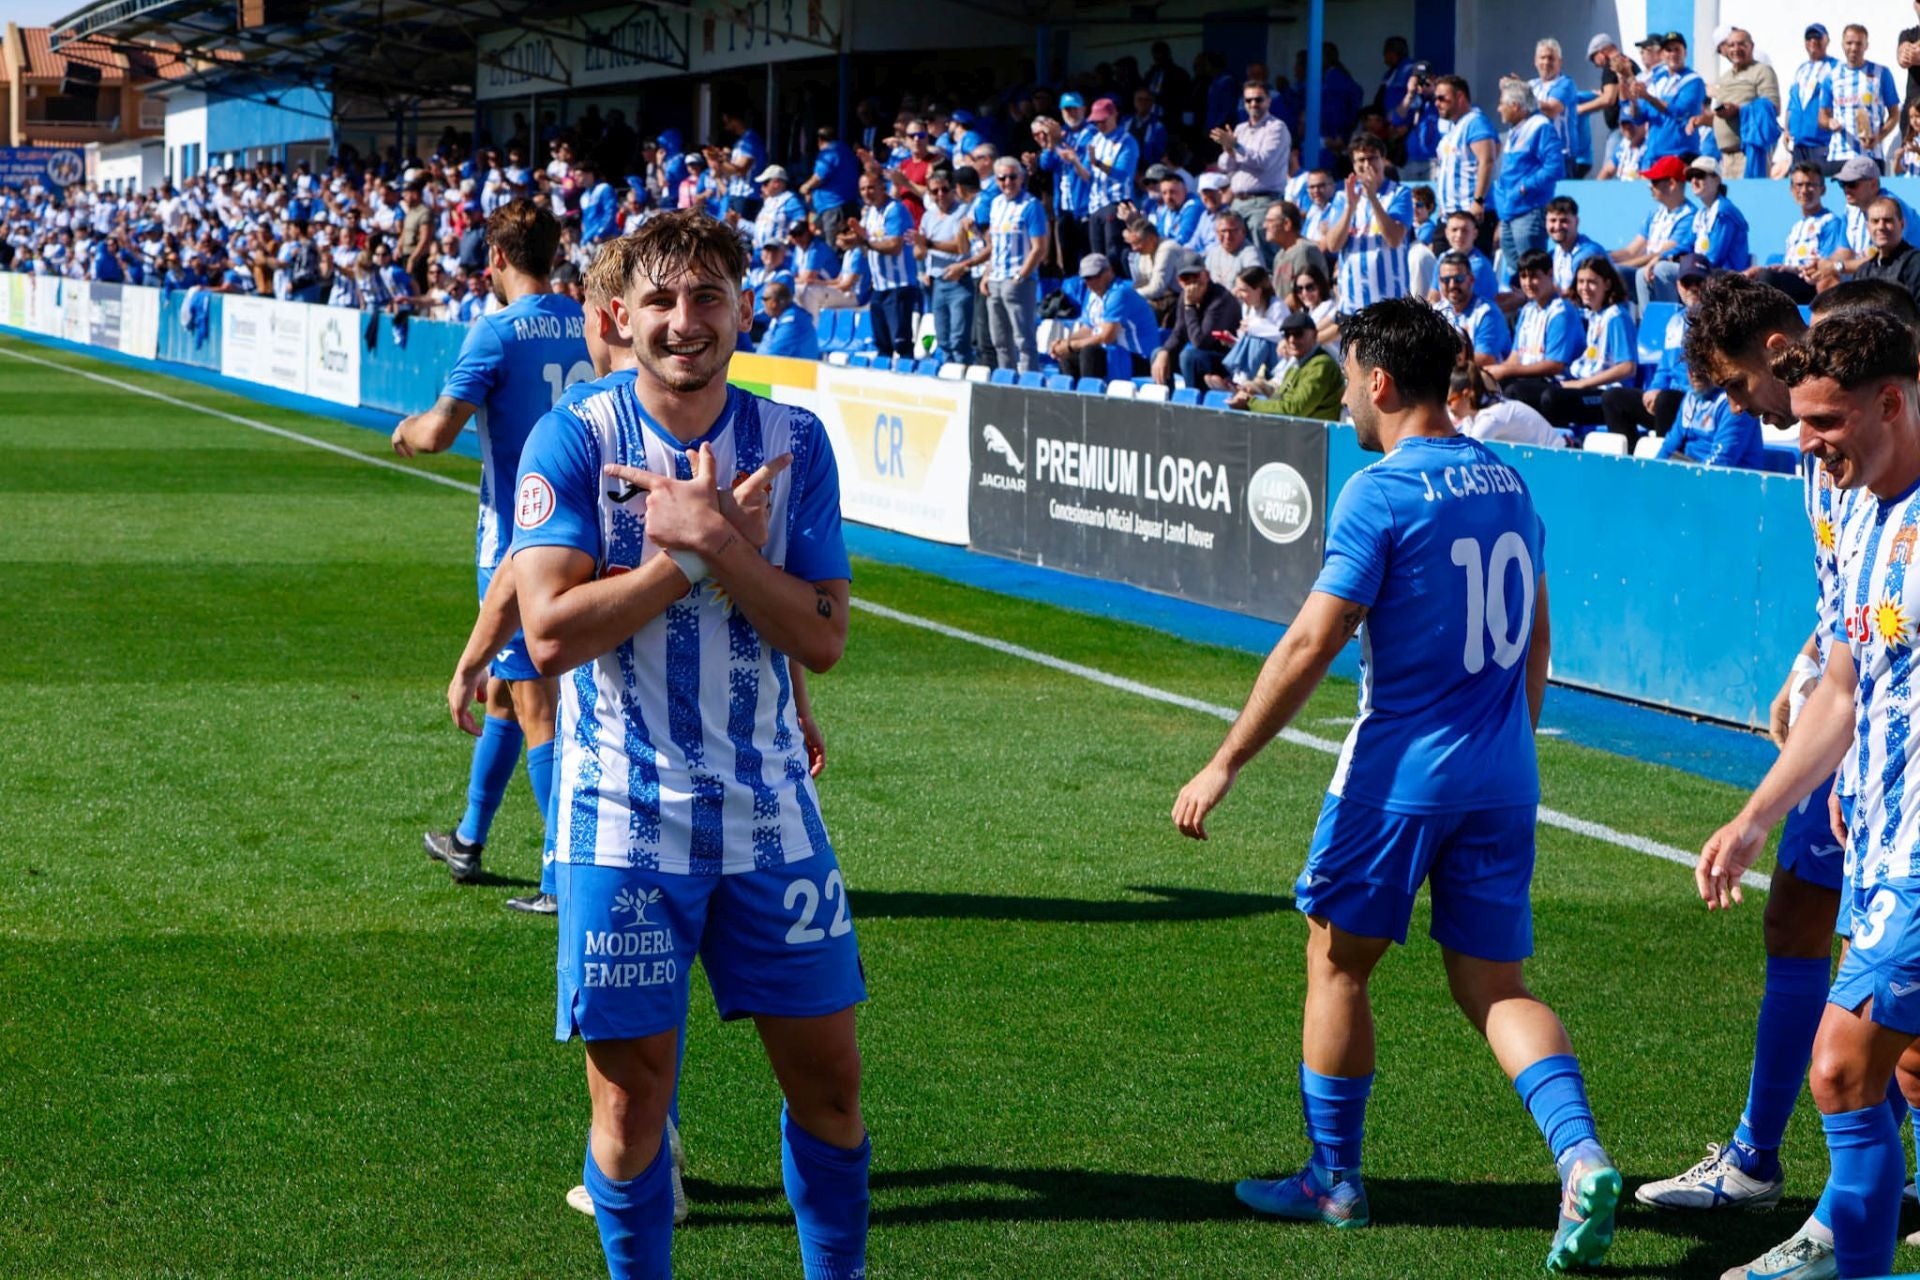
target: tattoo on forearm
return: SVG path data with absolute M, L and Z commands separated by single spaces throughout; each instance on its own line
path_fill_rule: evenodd
M 716 558 L 723 556 L 728 552 L 738 539 L 737 533 L 729 533 L 727 537 L 717 549 L 714 554 Z
M 1356 634 L 1366 615 L 1366 609 L 1355 607 L 1349 609 L 1342 614 L 1341 621 L 1344 636 L 1350 639 Z
M 816 611 L 822 618 L 832 618 L 834 608 L 832 599 L 824 589 L 816 587 Z

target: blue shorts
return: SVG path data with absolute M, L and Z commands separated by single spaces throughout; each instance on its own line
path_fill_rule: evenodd
M 1392 813 L 1330 794 L 1325 799 L 1305 867 L 1295 885 L 1296 906 L 1304 913 L 1326 919 L 1348 933 L 1405 943 L 1415 898 L 1422 882 L 1430 883 L 1432 907 L 1431 937 L 1443 947 L 1476 958 L 1499 962 L 1522 960 L 1532 953 L 1530 886 L 1535 857 L 1535 805 L 1481 811 L 1422 815 Z
M 1828 1002 L 1849 1010 L 1858 1009 L 1864 1001 L 1872 1000 L 1871 1019 L 1875 1024 L 1910 1035 L 1920 1035 L 1920 877 L 1909 877 L 1855 890 L 1850 945 L 1830 988 Z
M 504 647 L 497 652 L 490 666 L 490 674 L 495 678 L 510 681 L 529 681 L 541 679 L 541 675 L 529 657 L 523 632 L 517 630 Z
M 866 988 L 842 875 L 831 851 L 781 866 L 719 876 L 676 875 L 647 870 L 560 862 L 555 869 L 559 911 L 556 1040 L 640 1038 L 682 1026 L 686 1012 L 691 968 L 696 957 L 703 963 L 722 1019 L 756 1015 L 803 1017 L 830 1014 L 865 1000 Z
M 1799 806 L 1789 812 L 1782 826 L 1776 859 L 1777 865 L 1790 871 L 1801 880 L 1831 890 L 1841 890 L 1846 882 L 1844 850 L 1832 835 L 1828 806 L 1833 779 L 1824 782 Z

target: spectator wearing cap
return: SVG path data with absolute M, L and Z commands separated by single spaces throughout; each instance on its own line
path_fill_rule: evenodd
M 1823 174 L 1835 171 L 1828 163 L 1831 131 L 1823 122 L 1822 105 L 1829 95 L 1832 74 L 1839 61 L 1828 54 L 1829 34 L 1825 24 L 1812 23 L 1805 28 L 1804 37 L 1807 59 L 1796 70 L 1787 92 L 1785 129 L 1793 163 L 1814 163 L 1823 166 Z
M 938 345 L 946 360 L 966 364 L 973 364 L 973 308 L 977 291 L 970 277 L 967 262 L 971 254 L 968 227 L 968 209 L 959 201 L 953 172 L 944 168 L 932 171 L 927 185 L 928 203 L 914 242 L 923 254 Z
M 849 208 L 858 202 L 859 162 L 847 145 L 839 139 L 835 127 L 822 125 L 816 132 L 816 154 L 811 176 L 802 183 L 799 194 L 811 202 L 821 236 L 830 244 L 837 241 Z
M 1182 297 L 1168 336 L 1154 355 L 1151 368 L 1153 380 L 1171 387 L 1173 375 L 1177 372 L 1189 388 L 1205 388 L 1207 375 L 1219 372 L 1240 328 L 1241 306 L 1225 287 L 1212 280 L 1204 262 L 1189 256 L 1176 268 Z
M 1580 262 L 1589 257 L 1606 256 L 1605 247 L 1580 232 L 1580 217 L 1578 204 L 1570 197 L 1558 196 L 1547 206 L 1547 231 L 1554 262 L 1555 285 L 1562 293 L 1572 295 L 1575 285 L 1575 273 Z
M 1472 103 L 1470 87 L 1464 77 L 1448 74 L 1435 81 L 1435 105 L 1442 122 L 1438 151 L 1437 211 L 1442 218 L 1462 210 L 1471 213 L 1486 233 L 1486 244 L 1491 245 L 1492 222 L 1488 202 L 1496 171 L 1499 146 L 1496 132 L 1481 110 Z
M 1644 390 L 1621 386 L 1607 388 L 1602 395 L 1602 410 L 1607 429 L 1626 438 L 1629 451 L 1645 431 L 1665 436 L 1675 422 L 1689 387 L 1683 352 L 1689 309 L 1695 304 L 1700 286 L 1711 273 L 1704 260 L 1690 253 L 1680 257 L 1678 283 L 1682 307 L 1670 317 L 1662 339 L 1662 354 Z
M 1055 233 L 1058 244 L 1058 262 L 1076 262 L 1089 251 L 1088 207 L 1089 183 L 1084 166 L 1068 158 L 1083 153 L 1094 130 L 1087 120 L 1084 101 L 1079 93 L 1067 92 L 1060 96 L 1061 121 L 1041 116 L 1033 121 L 1032 132 L 1038 147 L 1037 168 L 1053 177 Z
M 1247 78 L 1242 85 L 1242 101 L 1248 119 L 1231 127 L 1223 123 L 1211 130 L 1209 136 L 1220 148 L 1219 171 L 1227 175 L 1232 206 L 1248 227 L 1261 225 L 1267 206 L 1282 197 L 1291 161 L 1292 139 L 1287 125 L 1271 112 L 1271 90 L 1263 79 Z
M 783 281 L 775 281 L 765 288 L 762 299 L 768 323 L 757 349 L 762 354 L 812 360 L 818 360 L 821 354 L 814 320 L 806 311 L 795 303 L 791 286 Z
M 858 223 L 849 223 L 843 234 L 843 247 L 862 249 L 873 293 L 870 309 L 870 324 L 875 348 L 881 355 L 904 356 L 912 354 L 914 312 L 919 299 L 913 252 L 908 236 L 913 224 L 904 204 L 892 199 L 880 173 L 871 170 L 860 178 L 860 192 L 865 205 Z
M 1618 267 L 1635 270 L 1636 292 L 1642 306 L 1650 299 L 1656 267 L 1661 262 L 1690 248 L 1694 240 L 1695 207 L 1687 200 L 1687 167 L 1678 157 L 1666 156 L 1644 171 L 1654 198 L 1654 206 L 1646 216 L 1639 234 L 1627 244 L 1609 255 Z M 1671 287 L 1673 277 L 1669 277 L 1663 288 Z
M 1631 110 L 1648 124 L 1646 164 L 1651 165 L 1666 157 L 1681 157 L 1696 152 L 1695 121 L 1705 107 L 1706 91 L 1704 80 L 1687 65 L 1687 41 L 1678 31 L 1665 33 L 1660 39 L 1661 62 L 1630 86 Z
M 1170 322 L 1180 297 L 1177 269 L 1190 255 L 1190 251 L 1173 239 L 1161 235 L 1151 221 L 1142 215 L 1136 214 L 1126 224 L 1124 238 L 1131 252 L 1130 278 L 1136 292 L 1150 306 L 1159 324 L 1164 325 Z
M 1623 54 L 1610 34 L 1602 33 L 1592 37 L 1587 47 L 1587 61 L 1601 72 L 1601 85 L 1598 94 L 1591 100 L 1580 104 L 1576 111 L 1583 116 L 1596 111 L 1601 112 L 1608 130 L 1616 130 L 1620 125 L 1622 84 L 1634 80 L 1640 73 L 1640 67 Z
M 1647 127 L 1645 121 L 1629 114 L 1622 117 L 1605 163 L 1596 176 L 1598 180 L 1639 181 L 1644 175 L 1644 169 L 1647 163 L 1646 150 Z
M 1086 288 L 1086 301 L 1076 326 L 1053 343 L 1050 352 L 1063 372 L 1072 376 L 1123 380 L 1132 377 L 1136 361 L 1147 361 L 1158 339 L 1158 326 L 1151 308 L 1127 280 L 1121 279 L 1107 256 L 1096 253 L 1084 257 L 1077 271 Z
M 1263 237 L 1270 248 L 1273 277 L 1278 280 L 1293 280 L 1304 268 L 1312 266 L 1331 279 L 1332 271 L 1323 249 L 1304 235 L 1304 220 L 1301 210 L 1291 202 L 1284 200 L 1269 206 L 1262 229 Z
M 1328 422 L 1339 420 L 1346 381 L 1338 361 L 1319 343 L 1314 320 L 1303 312 L 1293 312 L 1280 322 L 1280 351 L 1287 362 L 1285 375 L 1270 397 L 1247 395 L 1236 397 L 1236 402 L 1244 399 L 1244 407 L 1256 413 L 1272 414 Z
M 1536 401 L 1547 385 L 1563 376 L 1584 349 L 1584 334 L 1578 310 L 1559 294 L 1553 284 L 1551 255 L 1542 250 L 1530 250 L 1520 256 L 1517 269 L 1519 289 L 1528 299 L 1516 322 L 1513 349 L 1507 358 L 1488 367 L 1489 373 L 1501 382 L 1510 397 Z
M 595 245 L 617 234 L 619 200 L 611 184 L 601 179 L 598 162 L 590 158 L 580 162 L 574 171 L 580 178 L 581 242 L 588 245 Z
M 1701 155 L 1688 164 L 1687 177 L 1696 207 L 1693 221 L 1691 251 L 1705 257 L 1714 270 L 1744 272 L 1751 264 L 1748 223 L 1744 215 L 1726 197 L 1719 164 L 1712 156 Z M 1667 296 L 1663 293 L 1660 300 L 1674 300 L 1678 293 Z
M 1505 316 L 1495 304 L 1482 296 L 1478 270 L 1468 253 L 1450 249 L 1440 257 L 1436 279 L 1439 291 L 1438 311 L 1457 330 L 1472 340 L 1476 362 L 1484 368 L 1502 360 L 1511 352 L 1512 338 Z
M 1733 408 L 1724 390 L 1707 382 L 1697 371 L 1690 371 L 1690 387 L 1682 401 L 1677 420 L 1665 436 L 1656 459 L 1694 463 L 1705 466 L 1756 469 L 1764 468 L 1765 448 L 1758 420 Z
M 998 367 L 1030 372 L 1039 364 L 1034 332 L 1038 314 L 1036 272 L 1049 244 L 1047 217 L 1039 199 L 1025 190 L 1025 170 L 1017 159 L 1001 156 L 994 163 L 994 177 L 999 189 L 990 206 L 988 234 L 971 262 L 986 263 L 987 312 L 992 344 L 998 355 Z
M 1169 137 L 1163 114 L 1151 90 L 1142 85 L 1134 89 L 1132 96 L 1133 112 L 1125 122 L 1126 131 L 1136 140 L 1141 165 L 1146 166 L 1160 165 L 1167 157 Z
M 1565 71 L 1562 47 L 1556 39 L 1547 37 L 1536 41 L 1534 60 L 1537 76 L 1527 83 L 1535 96 L 1540 112 L 1552 122 L 1561 142 L 1567 177 L 1584 179 L 1591 168 L 1592 154 L 1591 130 L 1579 114 L 1579 92 L 1572 78 Z
M 686 175 L 681 181 L 675 196 L 675 208 L 690 209 L 703 206 L 711 184 L 705 157 L 697 152 L 688 152 L 684 158 Z
M 759 171 L 754 178 L 762 193 L 762 202 L 753 224 L 753 245 L 758 250 L 770 244 L 786 244 L 793 224 L 807 220 L 807 209 L 799 196 L 790 190 L 787 170 L 774 164 Z
M 1257 246 L 1252 243 L 1247 226 L 1239 214 L 1231 209 L 1223 209 L 1215 216 L 1216 242 L 1202 257 L 1214 281 L 1232 281 L 1245 269 L 1252 266 L 1265 266 L 1265 261 Z
M 1494 211 L 1500 219 L 1500 246 L 1506 264 L 1516 263 L 1522 253 L 1546 248 L 1545 209 L 1567 169 L 1559 134 L 1552 122 L 1539 112 L 1535 94 L 1526 82 L 1508 78 L 1501 83 L 1498 111 L 1508 127 L 1504 158 L 1492 191 Z
M 1123 252 L 1119 207 L 1132 201 L 1135 175 L 1139 167 L 1139 145 L 1121 126 L 1114 103 L 1110 98 L 1100 98 L 1093 103 L 1088 115 L 1094 129 L 1086 138 L 1084 148 L 1066 148 L 1062 156 L 1079 171 L 1088 186 L 1087 200 L 1089 241 L 1092 250 L 1113 258 Z
M 1777 75 L 1772 67 L 1755 60 L 1753 36 L 1743 28 L 1731 28 L 1720 50 L 1731 66 L 1719 75 L 1708 110 L 1723 177 L 1730 180 L 1744 177 L 1767 178 L 1767 161 L 1779 137 L 1778 117 L 1782 106 Z
M 1866 59 L 1869 40 L 1866 28 L 1856 22 L 1843 28 L 1842 43 L 1843 60 L 1834 67 L 1821 97 L 1821 124 L 1830 130 L 1827 158 L 1830 163 L 1843 163 L 1857 157 L 1869 158 L 1879 172 L 1878 160 L 1873 159 L 1880 145 L 1898 121 L 1895 112 L 1900 99 L 1891 70 Z
M 1841 165 L 1835 179 L 1842 187 L 1846 203 L 1844 245 L 1802 271 L 1821 292 L 1853 274 L 1858 264 L 1873 255 L 1873 246 L 1867 211 L 1869 207 L 1883 192 L 1878 164 L 1869 157 L 1855 156 Z M 1916 225 L 1912 207 L 1902 201 L 1903 222 L 1909 227 Z
M 1906 239 L 1906 225 L 1902 203 L 1887 193 L 1871 201 L 1866 211 L 1873 254 L 1860 264 L 1853 275 L 1855 279 L 1879 279 L 1888 281 L 1904 289 L 1920 304 L 1920 255 Z
M 1215 219 L 1220 212 L 1230 208 L 1229 185 L 1226 175 L 1217 172 L 1209 171 L 1201 174 L 1197 181 L 1198 200 L 1201 206 L 1201 212 L 1192 236 L 1184 245 L 1201 256 L 1217 242 L 1217 225 Z M 1330 177 L 1327 186 L 1331 190 Z

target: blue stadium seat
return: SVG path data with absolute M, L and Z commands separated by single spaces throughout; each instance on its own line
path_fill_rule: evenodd
M 851 355 L 848 363 L 850 367 L 863 368 L 873 367 L 875 360 L 871 354 L 864 352 L 856 352 Z
M 891 363 L 891 367 L 894 372 L 905 374 L 912 374 L 916 372 L 918 362 L 911 356 L 895 356 Z
M 943 362 L 937 358 L 926 358 L 916 362 L 914 366 L 914 373 L 925 376 L 938 376 Z
M 1671 317 L 1678 309 L 1677 304 L 1666 302 L 1650 302 L 1645 309 L 1636 332 L 1636 359 L 1640 373 L 1639 380 L 1643 386 L 1653 370 L 1660 362 L 1664 349 L 1666 328 Z
M 849 333 L 850 313 L 840 309 L 831 309 L 822 312 L 818 323 L 817 330 L 822 353 L 845 350 Z
M 1197 389 L 1189 387 L 1182 387 L 1174 389 L 1169 398 L 1171 404 L 1192 406 L 1200 404 L 1200 396 Z
M 1202 402 L 1207 407 L 1225 409 L 1230 407 L 1230 393 L 1220 390 L 1209 390 L 1205 395 Z
M 1046 375 L 1038 371 L 1022 371 L 1017 376 L 1017 385 L 1033 389 L 1044 389 L 1046 385 Z
M 853 319 L 853 326 L 846 343 L 846 349 L 872 352 L 873 348 L 870 313 L 866 310 L 862 309 L 852 313 Z
M 1106 395 L 1106 380 L 1096 377 L 1080 377 L 1073 385 L 1072 389 L 1081 394 L 1089 395 L 1102 396 Z
M 1075 381 L 1072 376 L 1063 374 L 1055 374 L 1048 377 L 1046 385 L 1051 390 L 1067 392 L 1074 391 Z
M 1016 381 L 1016 373 L 1013 369 L 995 368 L 989 378 L 989 383 L 996 385 L 1014 385 Z

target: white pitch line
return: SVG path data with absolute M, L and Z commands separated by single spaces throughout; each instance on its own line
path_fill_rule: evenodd
M 197 412 L 389 470 L 410 475 L 469 493 L 478 494 L 478 487 L 456 479 L 373 456 L 287 429 L 182 399 L 128 382 L 47 359 L 0 347 L 0 353 L 19 360 L 64 372 L 121 390 L 151 398 L 173 406 Z
M 979 646 L 1108 687 L 1231 722 L 1238 714 L 1235 709 L 1178 694 L 1038 651 L 856 598 L 852 603 L 877 616 Z M 446 476 L 406 466 L 286 429 L 178 398 L 117 379 L 15 351 L 0 348 L 0 353 L 330 452 L 354 460 L 477 495 L 478 487 Z M 1698 858 L 1687 851 L 1542 806 L 1537 812 L 1540 823 L 1692 869 Z M 1340 743 L 1289 727 L 1278 736 L 1287 743 L 1328 754 L 1339 754 Z M 1743 885 L 1764 892 L 1770 882 L 1751 870 L 1742 875 Z
M 877 616 L 982 647 L 1111 688 L 1230 722 L 1238 716 L 1237 710 L 1152 686 L 989 636 L 983 635 L 855 598 L 854 605 Z M 1681 849 L 1541 806 L 1538 811 L 1539 823 L 1693 869 L 1698 856 Z M 1288 727 L 1278 735 L 1283 742 L 1328 754 L 1339 754 L 1341 743 Z M 1751 870 L 1742 875 L 1742 885 L 1758 890 L 1767 890 L 1770 881 Z

